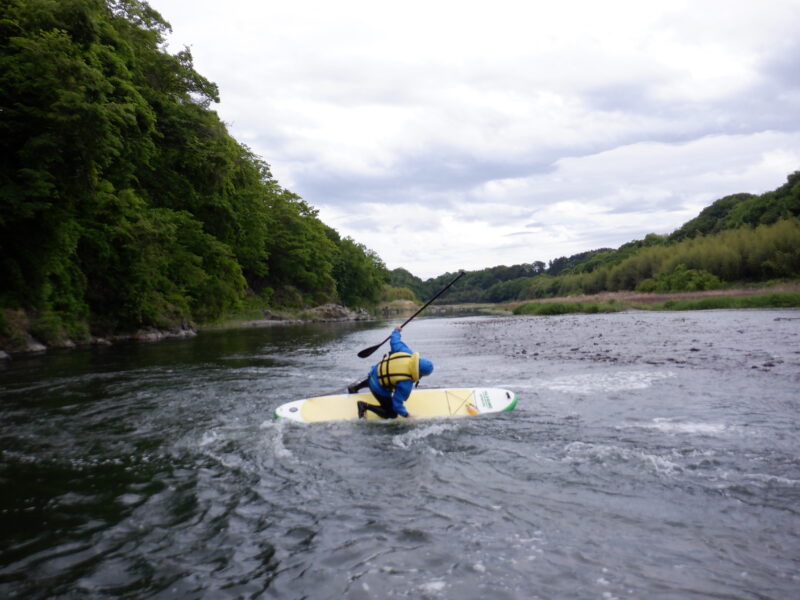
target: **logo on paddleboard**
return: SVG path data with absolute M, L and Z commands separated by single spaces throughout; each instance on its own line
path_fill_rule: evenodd
M 487 391 L 482 391 L 480 394 L 480 403 L 482 407 L 490 410 L 492 409 L 492 405 Z

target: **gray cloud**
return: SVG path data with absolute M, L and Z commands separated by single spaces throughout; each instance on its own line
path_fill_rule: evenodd
M 278 5 L 249 0 L 211 1 L 154 0 L 153 5 L 173 24 L 175 47 L 191 44 L 197 69 L 219 84 L 223 101 L 218 110 L 234 135 L 266 160 L 281 183 L 317 207 L 327 223 L 378 252 L 391 267 L 402 266 L 423 277 L 468 268 L 544 260 L 593 248 L 618 245 L 651 232 L 670 232 L 715 199 L 734 192 L 762 192 L 782 184 L 789 172 L 800 168 L 800 51 L 795 38 L 800 9 L 798 2 L 740 3 L 707 0 L 701 9 L 667 0 L 541 3 L 499 0 L 491 6 L 466 2 L 408 0 L 401 11 L 385 3 L 345 0 L 335 3 L 305 0 Z

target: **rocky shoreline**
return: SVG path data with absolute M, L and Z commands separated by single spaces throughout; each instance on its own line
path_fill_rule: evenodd
M 168 339 L 190 338 L 198 335 L 198 330 L 209 329 L 221 329 L 295 324 L 314 322 L 341 322 L 370 320 L 374 317 L 364 309 L 351 310 L 343 306 L 334 304 L 326 304 L 303 311 L 298 318 L 284 316 L 265 310 L 263 319 L 233 321 L 221 324 L 197 327 L 185 321 L 178 327 L 169 329 L 143 328 L 130 333 L 105 336 L 92 336 L 85 341 L 64 340 L 56 344 L 46 345 L 29 333 L 25 333 L 25 339 L 14 344 L 10 342 L 0 349 L 0 361 L 9 360 L 16 356 L 43 354 L 49 351 L 94 346 L 107 346 L 122 342 L 156 342 Z
M 109 346 L 115 343 L 126 342 L 154 342 L 169 339 L 193 337 L 197 335 L 197 329 L 190 325 L 185 325 L 179 328 L 168 330 L 162 330 L 154 328 L 145 328 L 129 333 L 106 336 L 92 336 L 86 341 L 74 341 L 69 339 L 61 341 L 55 344 L 47 345 L 38 340 L 28 332 L 26 339 L 19 343 L 7 346 L 0 350 L 0 360 L 6 360 L 18 355 L 29 355 L 42 354 L 52 350 L 62 350 L 93 346 Z
M 354 310 L 335 304 L 327 304 L 302 311 L 299 316 L 288 316 L 268 310 L 263 310 L 263 318 L 238 320 L 202 326 L 200 330 L 209 330 L 256 327 L 308 323 L 333 322 L 345 322 L 373 320 L 375 318 L 365 309 L 361 308 Z

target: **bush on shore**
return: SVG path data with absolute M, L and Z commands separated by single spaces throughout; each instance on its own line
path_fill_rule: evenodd
M 618 312 L 632 309 L 647 310 L 675 310 L 741 309 L 756 308 L 800 308 L 800 293 L 792 292 L 775 292 L 743 296 L 721 296 L 696 299 L 673 299 L 655 303 L 634 302 L 611 300 L 601 302 L 583 301 L 574 301 L 530 302 L 518 306 L 512 311 L 516 315 L 534 315 L 543 316 L 582 313 L 589 314 Z

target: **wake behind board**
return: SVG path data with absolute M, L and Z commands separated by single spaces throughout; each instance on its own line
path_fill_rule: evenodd
M 511 391 L 494 388 L 450 388 L 446 389 L 434 389 L 414 390 L 405 404 L 408 412 L 416 418 L 466 417 L 513 410 L 517 402 L 517 396 Z M 298 400 L 283 404 L 276 409 L 274 415 L 276 419 L 282 418 L 304 423 L 322 422 L 357 419 L 357 402 L 361 401 L 376 405 L 379 404 L 370 393 L 358 393 L 323 396 Z M 370 420 L 382 420 L 369 410 L 365 417 Z

